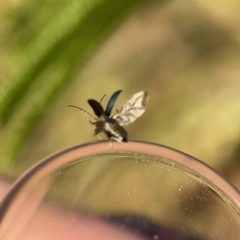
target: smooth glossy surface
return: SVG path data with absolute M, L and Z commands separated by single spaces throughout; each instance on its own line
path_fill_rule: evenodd
M 89 240 L 99 235 L 97 239 L 127 239 L 160 239 L 173 240 L 182 239 L 186 240 L 205 239 L 223 240 L 227 239 L 240 240 L 240 197 L 239 192 L 217 173 L 200 161 L 178 151 L 156 144 L 133 141 L 126 144 L 113 142 L 113 150 L 107 140 L 73 147 L 53 155 L 40 162 L 21 177 L 15 184 L 3 202 L 1 213 L 2 218 L 0 239 L 34 239 L 53 239 L 79 238 Z M 95 235 L 89 236 L 95 231 Z

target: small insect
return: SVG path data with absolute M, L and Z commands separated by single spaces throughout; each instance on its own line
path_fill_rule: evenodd
M 114 92 L 109 101 L 105 111 L 101 103 L 101 102 L 105 96 L 105 94 L 99 102 L 93 99 L 89 99 L 88 102 L 92 108 L 97 118 L 92 115 L 83 109 L 72 105 L 67 106 L 77 108 L 83 111 L 96 120 L 94 123 L 89 120 L 90 123 L 96 126 L 95 135 L 100 134 L 98 133 L 104 132 L 110 140 L 114 140 L 120 142 L 128 142 L 128 136 L 126 131 L 123 127 L 133 122 L 145 112 L 146 107 L 148 100 L 148 93 L 143 91 L 137 93 L 132 96 L 119 111 L 117 109 L 115 115 L 111 116 L 112 109 L 118 97 L 122 90 L 117 90 L 119 91 Z

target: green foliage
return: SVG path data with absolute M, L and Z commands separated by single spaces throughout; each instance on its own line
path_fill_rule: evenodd
M 107 0 L 87 0 L 53 1 L 39 2 L 27 1 L 16 10 L 8 14 L 9 19 L 11 20 L 10 27 L 6 35 L 10 41 L 7 52 L 10 56 L 11 63 L 8 72 L 9 79 L 2 80 L 2 86 L 0 94 L 0 124 L 1 128 L 0 137 L 0 147 L 2 158 L 0 166 L 6 167 L 14 158 L 27 138 L 52 104 L 54 99 L 61 97 L 61 93 L 74 79 L 75 74 L 84 63 L 104 39 L 114 28 L 119 21 L 135 6 L 142 4 L 144 1 L 130 0 L 115 1 Z

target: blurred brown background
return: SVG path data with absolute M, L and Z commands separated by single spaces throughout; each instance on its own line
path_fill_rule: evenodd
M 240 4 L 238 0 L 224 1 L 123 1 L 119 3 L 107 0 L 101 1 L 93 0 L 86 3 L 82 1 L 47 1 L 13 0 L 0 2 L 1 21 L 0 32 L 0 127 L 0 171 L 1 175 L 15 178 L 35 163 L 50 154 L 75 144 L 99 140 L 93 136 L 94 128 L 87 121 L 88 117 L 82 112 L 67 107 L 68 104 L 76 105 L 92 113 L 86 99 L 93 98 L 99 101 L 103 95 L 108 94 L 103 101 L 104 107 L 113 92 L 119 89 L 123 90 L 114 107 L 120 108 L 134 93 L 144 89 L 151 95 L 146 113 L 133 124 L 126 127 L 130 138 L 154 142 L 169 146 L 189 154 L 203 161 L 224 175 L 233 184 L 240 190 L 240 29 Z

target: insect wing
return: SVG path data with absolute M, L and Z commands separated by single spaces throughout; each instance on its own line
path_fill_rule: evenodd
M 104 110 L 101 104 L 97 101 L 93 99 L 89 99 L 88 102 L 92 108 L 96 116 L 100 117 L 100 116 L 104 115 Z
M 108 118 L 111 114 L 112 109 L 117 99 L 117 98 L 122 91 L 123 90 L 119 90 L 115 92 L 111 97 L 106 108 L 105 113 L 105 114 Z
M 143 91 L 142 91 L 133 95 L 131 99 L 127 101 L 125 105 L 120 109 L 118 114 L 114 117 L 118 123 L 122 126 L 128 125 L 129 124 L 133 122 L 145 112 L 146 107 L 148 100 L 148 93 Z

